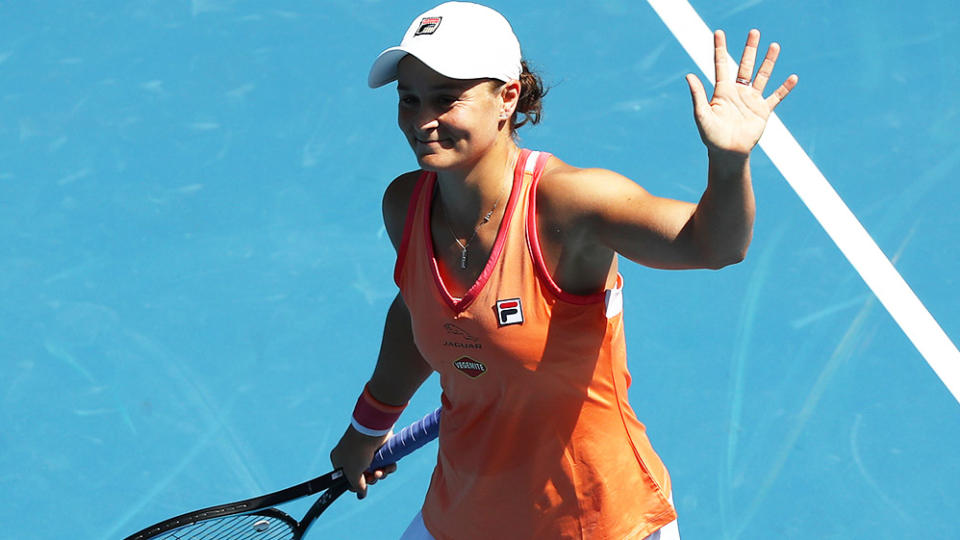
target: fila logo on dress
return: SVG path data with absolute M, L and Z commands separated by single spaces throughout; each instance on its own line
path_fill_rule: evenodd
M 497 319 L 500 327 L 516 324 L 522 324 L 524 320 L 520 298 L 498 300 L 496 304 Z

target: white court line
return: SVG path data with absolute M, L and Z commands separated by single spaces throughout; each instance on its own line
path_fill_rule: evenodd
M 777 116 L 772 113 L 759 144 L 801 199 L 955 398 L 960 403 L 960 352 L 925 307 Z M 714 85 L 713 33 L 686 0 L 647 0 L 710 82 Z M 735 77 L 737 63 L 727 55 L 731 77 Z

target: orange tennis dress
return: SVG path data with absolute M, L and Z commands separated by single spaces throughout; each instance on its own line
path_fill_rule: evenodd
M 443 392 L 438 460 L 422 510 L 425 526 L 437 540 L 641 539 L 677 518 L 669 499 L 670 478 L 627 400 L 631 378 L 627 369 L 620 296 L 621 276 L 617 288 L 586 297 L 562 292 L 545 269 L 536 233 L 536 185 L 550 154 L 522 150 L 516 166 L 512 189 L 491 255 L 477 282 L 460 298 L 451 297 L 438 271 L 430 228 L 430 209 L 436 182 L 436 173 L 423 172 L 411 200 L 394 276 L 411 315 L 415 342 L 424 358 L 440 375 Z

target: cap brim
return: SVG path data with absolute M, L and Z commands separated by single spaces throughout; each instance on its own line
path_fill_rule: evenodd
M 377 88 L 397 80 L 397 66 L 401 59 L 410 53 L 401 47 L 393 47 L 385 50 L 380 54 L 374 62 L 368 75 L 368 86 L 371 88 Z

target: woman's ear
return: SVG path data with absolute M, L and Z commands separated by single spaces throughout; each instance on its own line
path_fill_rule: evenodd
M 509 120 L 513 115 L 518 105 L 521 92 L 521 85 L 519 80 L 514 80 L 502 85 L 500 89 L 501 108 L 500 115 L 500 120 Z

